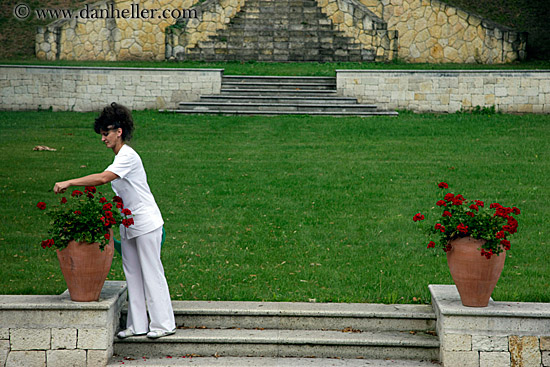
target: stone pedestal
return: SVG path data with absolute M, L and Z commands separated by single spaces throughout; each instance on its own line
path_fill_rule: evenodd
M 437 332 L 440 338 L 440 358 L 445 367 L 531 367 L 550 366 L 550 304 L 542 303 L 496 302 L 490 300 L 488 307 L 479 308 L 462 306 L 458 292 L 454 285 L 429 285 L 432 298 L 432 302 L 437 319 Z
M 72 302 L 67 291 L 58 296 L 0 295 L 0 366 L 13 367 L 54 366 L 58 367 L 69 366 L 97 367 L 106 365 L 113 352 L 113 339 L 119 324 L 120 312 L 127 298 L 126 283 L 122 281 L 106 281 L 98 302 Z

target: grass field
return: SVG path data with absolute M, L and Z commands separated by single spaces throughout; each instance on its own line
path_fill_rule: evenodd
M 163 249 L 163 261 L 173 299 L 194 300 L 242 300 L 399 303 L 430 302 L 427 284 L 452 284 L 443 251 L 427 250 L 428 236 L 410 220 L 417 211 L 426 212 L 435 202 L 438 182 L 444 180 L 467 198 L 495 201 L 521 208 L 519 232 L 514 236 L 502 276 L 492 297 L 497 300 L 550 302 L 550 291 L 548 238 L 550 181 L 550 115 L 412 114 L 404 111 L 398 118 L 256 117 L 186 116 L 144 111 L 133 114 L 138 126 L 132 146 L 142 155 L 151 187 L 164 216 L 167 239 Z M 48 218 L 34 206 L 40 200 L 51 204 L 59 198 L 49 191 L 56 181 L 104 170 L 114 158 L 112 152 L 104 147 L 91 127 L 96 113 L 44 112 L 0 112 L 0 282 L 3 294 L 57 294 L 66 289 L 54 251 L 43 250 L 39 244 L 47 236 Z M 116 256 L 109 279 L 124 279 L 120 256 Z M 38 144 L 56 148 L 57 152 L 39 152 L 31 150 Z

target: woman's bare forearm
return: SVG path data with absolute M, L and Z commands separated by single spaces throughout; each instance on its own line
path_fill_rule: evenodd
M 58 182 L 54 185 L 54 189 L 53 189 L 55 193 L 60 193 L 64 192 L 68 188 L 72 186 L 99 186 L 105 184 L 114 180 L 118 178 L 118 176 L 112 172 L 108 171 L 103 172 L 89 175 L 64 181 Z

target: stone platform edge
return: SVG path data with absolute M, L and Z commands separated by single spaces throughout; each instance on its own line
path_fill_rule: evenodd
M 98 302 L 72 302 L 67 291 L 58 296 L 42 295 L 0 295 L 0 367 L 69 366 L 98 367 L 106 365 L 113 354 L 114 335 L 119 326 L 120 315 L 127 298 L 126 281 L 106 281 Z
M 126 283 L 122 281 L 107 281 L 99 301 L 86 303 L 72 302 L 66 292 L 57 296 L 38 296 L 0 295 L 0 367 L 24 366 L 106 366 L 113 353 L 114 336 L 119 324 L 121 311 L 127 298 Z M 550 366 L 550 304 L 542 303 L 500 302 L 491 301 L 487 308 L 472 308 L 462 306 L 455 285 L 430 285 L 432 304 L 437 320 L 437 330 L 440 340 L 440 359 L 446 367 L 458 366 L 465 367 Z M 236 307 L 245 313 L 244 307 L 258 304 L 251 302 L 216 302 L 210 306 L 219 311 L 225 308 Z M 317 304 L 317 309 L 310 312 L 323 314 L 324 310 L 330 316 L 337 315 L 338 304 Z M 342 315 L 358 315 L 362 304 L 342 304 Z M 271 311 L 281 312 L 293 304 L 272 304 Z M 395 305 L 406 309 L 408 305 Z M 201 309 L 201 301 L 196 304 Z
M 550 366 L 550 304 L 546 303 L 502 302 L 496 302 L 491 299 L 488 306 L 483 308 L 466 307 L 462 305 L 458 291 L 454 285 L 429 285 L 437 321 L 437 333 L 440 339 L 440 359 L 444 366 L 477 367 Z

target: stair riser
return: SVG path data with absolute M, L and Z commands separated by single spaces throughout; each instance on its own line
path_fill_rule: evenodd
M 176 314 L 176 323 L 178 326 L 195 327 L 205 327 L 211 329 L 221 328 L 266 329 L 307 330 L 342 330 L 347 328 L 351 328 L 355 330 L 368 331 L 430 331 L 435 330 L 435 320 L 431 319 L 407 319 L 357 318 L 323 317 L 300 317 L 256 316 L 219 316 Z
M 329 84 L 325 85 L 319 84 L 318 85 L 314 84 L 303 85 L 297 84 L 275 84 L 273 83 L 269 84 L 257 83 L 259 84 L 247 83 L 222 83 L 222 88 L 225 90 L 233 89 L 237 90 L 242 89 L 270 89 L 274 90 L 281 89 L 286 90 L 290 89 L 303 90 L 336 90 L 336 86 Z
M 328 345 L 262 344 L 244 344 L 212 343 L 206 344 L 192 342 L 194 343 L 127 343 L 115 344 L 115 354 L 121 356 L 157 357 L 166 356 L 181 356 L 192 354 L 203 356 L 229 356 L 266 357 L 306 357 L 329 358 L 361 358 L 384 359 L 389 358 L 393 359 L 438 360 L 439 348 L 426 348 L 383 346 Z
M 325 78 L 321 77 L 317 78 L 285 77 L 243 77 L 223 76 L 222 79 L 222 84 L 227 82 L 236 83 L 247 83 L 249 82 L 257 84 L 258 83 L 272 83 L 274 82 L 284 84 L 301 84 L 305 83 L 310 84 L 329 84 L 333 86 L 337 85 L 334 77 L 329 77 Z
M 251 99 L 241 98 L 236 98 L 231 96 L 223 97 L 206 97 L 202 96 L 200 102 L 217 103 L 231 103 L 235 104 L 258 103 L 270 104 L 274 103 L 295 104 L 317 104 L 327 102 L 325 103 L 348 104 L 357 104 L 357 100 L 340 99 L 336 99 L 324 100 L 313 98 L 294 99 L 282 98 L 277 97 L 271 98 L 267 97 L 263 98 L 255 98 Z
M 288 112 L 294 112 L 300 114 L 304 114 L 318 112 L 374 112 L 376 108 L 360 107 L 352 107 L 355 105 L 349 105 L 349 107 L 344 107 L 340 106 L 336 107 L 326 106 L 327 107 L 291 106 L 248 106 L 245 104 L 238 104 L 240 105 L 228 106 L 217 106 L 211 105 L 206 107 L 197 105 L 180 105 L 180 109 L 193 109 L 198 112 L 213 111 L 223 112 L 228 111 L 233 111 L 237 110 L 242 111 Z
M 242 90 L 236 89 L 232 90 L 222 89 L 221 91 L 221 95 L 228 96 L 293 96 L 316 97 L 325 97 L 333 95 L 336 96 L 336 91 L 319 91 L 315 92 L 299 90 L 290 91 L 288 90 L 260 90 L 262 89 L 254 90 Z
M 164 110 L 163 112 L 186 114 L 212 114 L 235 115 L 261 115 L 270 116 L 293 115 L 315 115 L 332 116 L 336 117 L 341 116 L 355 116 L 360 117 L 383 116 L 398 116 L 398 112 L 388 112 L 382 111 L 343 113 L 345 112 L 312 112 L 308 113 L 304 112 L 271 111 L 228 111 L 200 110 Z

